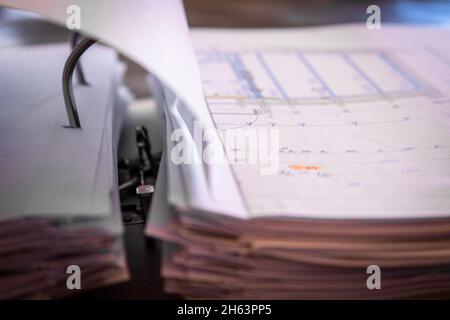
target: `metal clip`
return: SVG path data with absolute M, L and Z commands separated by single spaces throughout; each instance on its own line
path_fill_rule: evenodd
M 98 41 L 86 37 L 76 44 L 76 40 L 71 43 L 75 44 L 75 45 L 65 64 L 63 72 L 62 81 L 63 92 L 65 105 L 69 123 L 69 127 L 74 128 L 81 128 L 80 120 L 79 119 L 74 96 L 73 89 L 72 76 L 78 61 L 84 52 L 95 43 Z M 83 74 L 82 76 L 83 80 L 84 78 Z
M 87 85 L 89 85 L 87 81 L 86 80 L 82 66 L 81 61 L 77 61 L 79 62 L 76 65 L 76 70 L 77 78 L 79 85 L 89 86 Z M 80 34 L 77 32 L 71 32 L 70 35 L 70 39 L 71 49 L 74 50 L 80 38 Z

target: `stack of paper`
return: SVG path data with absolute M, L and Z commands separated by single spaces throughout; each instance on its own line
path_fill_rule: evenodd
M 449 32 L 445 29 L 383 26 L 382 30 L 369 30 L 363 25 L 301 30 L 196 30 L 192 32 L 203 88 L 205 104 L 187 105 L 163 85 L 159 86 L 159 99 L 164 111 L 167 145 L 146 234 L 164 240 L 164 260 L 162 271 L 168 291 L 195 298 L 393 298 L 439 296 L 450 293 L 450 98 L 450 59 Z
M 447 29 L 394 27 L 383 23 L 381 30 L 370 30 L 361 25 L 299 30 L 196 30 L 192 35 L 196 52 L 192 49 L 181 1 L 129 0 L 125 11 L 120 0 L 71 0 L 51 1 L 0 0 L 1 4 L 36 11 L 65 26 L 68 5 L 78 5 L 83 13 L 82 29 L 122 51 L 153 73 L 166 124 L 166 149 L 146 233 L 164 240 L 164 261 L 162 269 L 168 291 L 197 298 L 384 298 L 448 295 L 450 276 L 450 244 L 447 239 L 450 232 L 450 50 Z M 65 197 L 62 181 L 52 180 L 67 171 L 64 160 L 88 161 L 98 146 L 77 153 L 80 144 L 68 141 L 66 130 L 62 134 L 45 137 L 47 149 L 68 143 L 67 153 L 45 158 L 22 147 L 23 157 L 6 160 L 4 183 L 16 189 L 14 194 L 27 195 L 26 201 L 5 193 L 4 209 L 12 214 L 20 209 L 30 217 L 34 211 L 54 216 L 62 209 L 60 204 L 51 205 L 46 199 L 57 190 L 58 199 L 70 209 L 81 203 L 89 207 L 76 213 L 92 218 L 97 204 L 81 200 L 87 190 L 78 182 L 94 175 L 80 168 L 92 168 L 91 162 L 70 168 L 72 176 L 81 179 L 72 183 L 71 197 Z M 26 147 L 30 134 L 16 129 L 6 132 L 4 141 L 19 140 Z M 21 126 L 39 118 L 38 114 L 22 114 Z M 31 156 L 33 160 L 14 171 L 10 168 Z M 39 139 L 42 126 L 31 129 L 33 139 Z M 96 104 L 79 112 L 83 115 L 99 109 Z M 1 120 L 10 125 L 7 117 Z
M 125 280 L 128 276 L 121 239 L 122 231 L 115 165 L 116 151 L 122 111 L 126 102 L 120 87 L 121 80 L 124 70 L 114 51 L 97 45 L 88 50 L 82 58 L 83 68 L 90 86 L 75 85 L 74 91 L 82 128 L 78 129 L 66 128 L 68 122 L 61 87 L 62 70 L 70 51 L 69 44 L 3 48 L 0 52 L 0 136 L 0 165 L 1 169 L 0 192 L 0 298 L 51 298 L 82 291 L 104 284 Z M 69 266 L 79 267 L 79 280 L 66 281 L 75 272 Z M 74 290 L 68 283 L 77 284 L 81 284 L 81 290 Z

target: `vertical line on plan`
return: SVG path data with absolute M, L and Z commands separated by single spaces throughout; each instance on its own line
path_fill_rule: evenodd
M 264 58 L 261 54 L 260 52 L 255 52 L 255 54 L 258 60 L 269 77 L 279 92 L 282 98 L 289 101 L 289 97 L 282 86 L 279 82 L 274 74 L 270 68 L 267 64 Z

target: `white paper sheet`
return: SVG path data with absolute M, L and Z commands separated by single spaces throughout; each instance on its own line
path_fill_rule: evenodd
M 107 109 L 112 108 L 114 93 L 116 65 L 116 54 L 110 49 L 98 46 L 87 53 L 83 60 L 86 76 L 92 85 L 88 87 L 78 87 L 74 88 L 82 130 L 66 128 L 67 118 L 61 90 L 61 75 L 64 62 L 70 49 L 68 45 L 39 45 L 35 46 L 3 49 L 0 54 L 0 64 L 2 68 L 0 75 L 0 99 L 1 103 L 0 114 L 0 158 L 2 177 L 0 185 L 1 209 L 2 218 L 13 216 L 84 216 L 110 216 L 109 190 L 103 190 L 104 197 L 93 196 L 96 177 L 100 172 L 98 166 Z M 100 169 L 108 171 L 108 167 Z
M 193 34 L 208 106 L 217 128 L 225 131 L 236 128 L 251 129 L 277 129 L 280 135 L 279 170 L 273 175 L 261 175 L 261 165 L 232 164 L 233 171 L 251 217 L 272 216 L 285 216 L 319 218 L 400 218 L 448 216 L 450 212 L 450 127 L 448 119 L 450 84 L 449 45 L 450 33 L 444 29 L 392 27 L 384 25 L 380 32 L 369 31 L 363 25 L 299 30 L 196 30 Z M 234 150 L 228 149 L 227 154 L 233 155 Z

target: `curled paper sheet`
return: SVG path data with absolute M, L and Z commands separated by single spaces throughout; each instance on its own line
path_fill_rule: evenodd
M 125 2 L 121 0 L 33 0 L 0 0 L 0 5 L 33 12 L 46 16 L 56 23 L 66 26 L 70 13 L 69 6 L 79 6 L 80 12 L 81 32 L 87 34 L 116 49 L 139 64 L 150 72 L 175 93 L 188 106 L 193 109 L 203 109 L 205 105 L 197 63 L 191 41 L 182 3 L 178 0 L 168 0 L 164 1 L 152 0 L 129 0 Z

